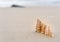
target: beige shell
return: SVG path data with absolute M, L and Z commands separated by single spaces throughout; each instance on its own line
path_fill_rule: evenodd
M 45 35 L 49 37 L 53 37 L 52 32 L 50 29 L 50 26 L 49 26 L 45 24 L 41 21 L 38 19 L 37 18 L 36 30 L 36 32 L 38 32 Z

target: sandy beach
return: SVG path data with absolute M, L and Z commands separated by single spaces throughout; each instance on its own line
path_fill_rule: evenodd
M 50 7 L 33 7 L 19 8 L 0 8 L 0 42 L 60 42 L 60 7 L 52 7 L 48 6 Z M 52 28 L 55 35 L 55 37 L 51 38 L 46 37 L 41 35 L 41 34 L 35 32 L 35 27 L 37 18 L 42 19 L 42 20 L 47 22 L 48 23 L 52 25 Z

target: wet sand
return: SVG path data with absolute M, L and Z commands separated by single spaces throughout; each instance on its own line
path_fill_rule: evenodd
M 27 7 L 25 8 L 0 8 L 0 42 L 60 42 L 60 7 Z M 35 32 L 35 26 L 37 18 L 41 19 L 45 21 L 53 26 L 52 29 L 55 31 L 53 31 L 55 35 L 55 37 L 51 38 L 46 37 L 41 35 L 41 34 Z

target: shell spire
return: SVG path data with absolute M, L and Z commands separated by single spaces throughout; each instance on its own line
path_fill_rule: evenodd
M 45 35 L 49 37 L 53 37 L 52 32 L 50 28 L 51 27 L 47 25 L 42 22 L 41 20 L 37 19 L 36 30 L 36 32 L 38 32 Z

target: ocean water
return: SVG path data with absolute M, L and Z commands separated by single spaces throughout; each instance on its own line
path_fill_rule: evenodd
M 26 6 L 60 6 L 60 0 L 14 0 L 16 1 L 12 0 L 8 0 L 4 1 L 5 0 L 0 0 L 0 7 L 9 7 L 13 4 Z

